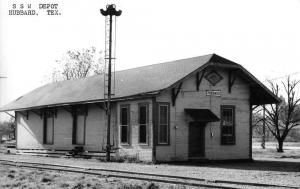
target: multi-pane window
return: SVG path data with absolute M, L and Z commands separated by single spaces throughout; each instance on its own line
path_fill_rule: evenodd
M 235 111 L 234 106 L 221 106 L 221 144 L 225 144 L 223 145 L 230 144 L 235 144 Z
M 43 122 L 43 143 L 46 144 L 53 144 L 54 132 L 54 109 L 47 109 L 44 111 Z
M 169 104 L 165 104 L 161 103 L 158 106 L 158 144 L 168 144 L 169 142 Z
M 126 144 L 130 144 L 130 106 L 128 105 L 122 105 L 120 109 L 120 125 L 121 143 Z
M 86 144 L 85 143 L 85 134 L 86 122 L 87 110 L 87 106 L 83 106 L 84 105 L 80 106 L 75 106 L 73 110 L 73 144 L 82 145 Z
M 139 143 L 144 143 L 144 144 L 148 143 L 148 110 L 148 104 L 139 104 L 139 122 Z

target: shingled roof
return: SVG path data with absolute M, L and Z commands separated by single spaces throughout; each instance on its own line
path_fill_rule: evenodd
M 222 64 L 224 66 L 235 67 L 245 71 L 243 71 L 252 82 L 257 85 L 262 87 L 264 92 L 269 96 L 269 101 L 273 103 L 278 100 L 269 90 L 240 65 L 214 54 L 208 55 L 173 61 L 169 62 L 151 65 L 115 72 L 115 94 L 112 100 L 116 100 L 129 97 L 134 98 L 147 95 L 147 96 L 156 95 L 161 91 L 168 88 L 198 70 L 202 69 L 212 63 Z M 57 106 L 69 104 L 86 103 L 101 101 L 103 101 L 104 84 L 102 75 L 98 75 L 85 78 L 70 80 L 47 84 L 32 91 L 22 96 L 10 103 L 0 108 L 0 111 L 21 110 L 53 106 Z

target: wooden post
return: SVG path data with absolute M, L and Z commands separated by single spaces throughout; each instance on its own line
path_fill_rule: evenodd
M 157 108 L 156 97 L 153 97 L 152 100 L 152 134 L 153 138 L 152 142 L 153 140 L 152 151 L 152 161 L 155 165 L 156 161 L 156 153 L 157 137 Z
M 77 110 L 76 106 L 73 106 L 72 109 L 72 114 L 71 112 L 73 122 L 71 123 L 73 123 L 72 126 L 73 130 L 72 131 L 72 144 L 74 145 L 76 144 L 77 128 Z
M 262 141 L 261 146 L 264 150 L 265 148 L 265 136 L 266 138 L 265 133 L 265 125 L 266 127 L 265 123 L 266 119 L 265 121 L 265 105 L 263 105 L 263 126 L 262 130 L 263 128 Z
M 251 102 L 250 101 L 249 109 L 250 113 L 249 114 L 249 160 L 252 160 L 252 112 L 253 110 Z

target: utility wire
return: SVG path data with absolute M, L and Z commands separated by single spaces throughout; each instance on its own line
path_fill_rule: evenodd
M 293 75 L 297 75 L 300 74 L 300 70 L 299 72 L 296 72 L 282 76 L 270 79 L 266 79 L 262 82 L 265 83 L 269 81 L 274 81 L 280 79 L 286 78 Z

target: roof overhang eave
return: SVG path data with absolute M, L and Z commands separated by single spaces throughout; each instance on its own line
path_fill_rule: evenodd
M 263 101 L 251 101 L 251 105 L 256 105 L 257 106 L 270 104 L 274 104 L 281 103 L 281 99 L 277 98 L 272 98 L 274 99 Z
M 90 100 L 84 101 L 70 102 L 58 103 L 45 105 L 28 107 L 22 108 L 14 108 L 0 109 L 0 112 L 17 111 L 25 111 L 33 109 L 37 109 L 54 107 L 69 106 L 79 104 L 88 104 L 105 102 L 107 100 L 103 99 L 99 99 L 95 100 Z M 141 93 L 133 95 L 121 97 L 116 98 L 112 98 L 111 101 L 114 102 L 118 101 L 134 99 L 141 98 L 149 98 L 157 95 L 158 93 L 159 95 L 160 90 L 156 91 L 150 91 L 152 92 Z
M 272 104 L 280 103 L 281 101 L 282 100 L 278 97 L 263 84 L 257 79 L 249 72 L 243 67 L 241 66 L 239 66 L 242 72 L 246 73 L 244 74 L 246 75 L 251 79 L 260 87 L 270 96 L 268 100 L 266 102 L 259 104 L 256 105 Z M 255 105 L 257 104 L 252 104 Z

